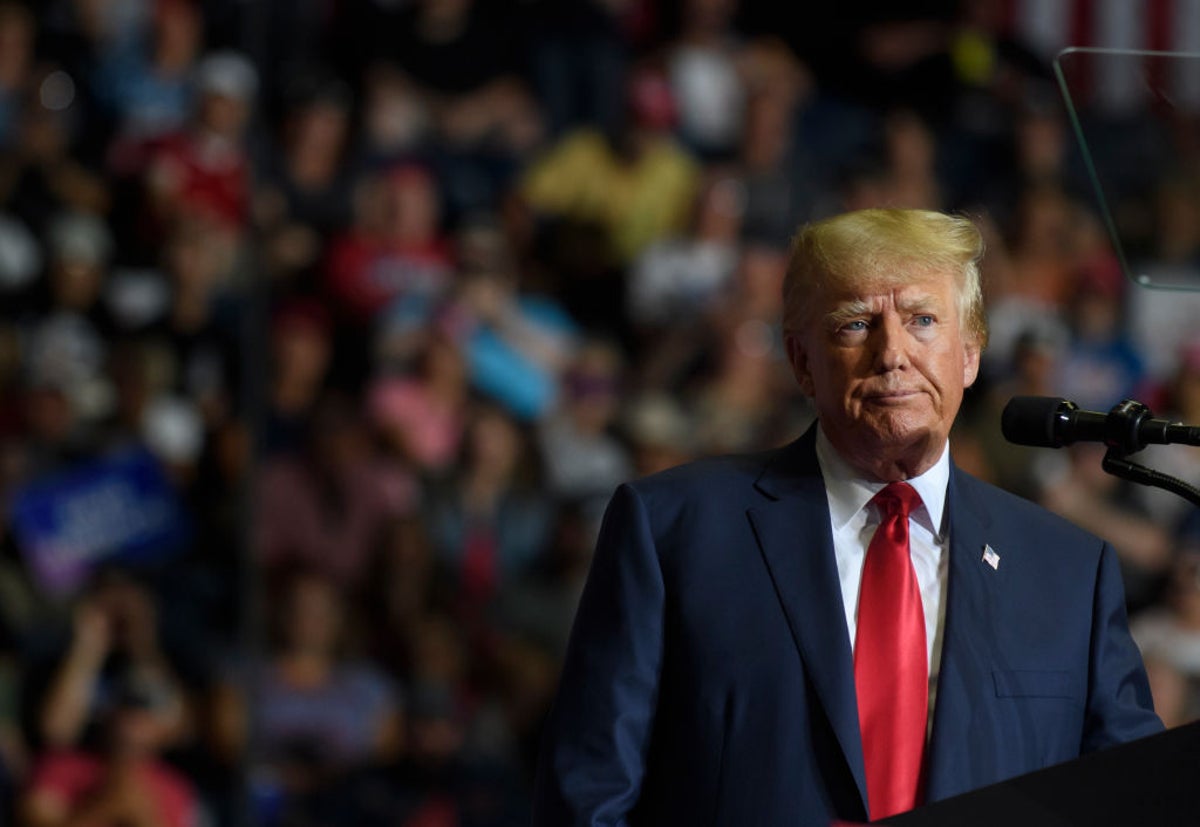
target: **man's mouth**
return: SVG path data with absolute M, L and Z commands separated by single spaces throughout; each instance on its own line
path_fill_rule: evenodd
M 864 401 L 880 404 L 896 404 L 905 402 L 919 395 L 921 391 L 909 389 L 898 389 L 896 390 L 882 391 L 869 393 L 864 396 Z

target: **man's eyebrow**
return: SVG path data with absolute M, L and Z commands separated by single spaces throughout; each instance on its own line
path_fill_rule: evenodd
M 906 300 L 899 301 L 897 307 L 903 312 L 933 312 L 939 309 L 939 303 L 935 297 L 927 295 L 919 295 Z
M 825 320 L 828 325 L 835 328 L 854 318 L 871 314 L 872 310 L 867 302 L 859 299 L 845 301 L 826 314 Z

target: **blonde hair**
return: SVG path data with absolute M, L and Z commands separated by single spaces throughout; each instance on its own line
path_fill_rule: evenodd
M 978 263 L 985 249 L 980 232 L 969 219 L 926 210 L 876 208 L 846 213 L 802 226 L 793 239 L 784 284 L 784 329 L 793 331 L 813 321 L 808 317 L 814 297 L 824 292 L 868 287 L 904 279 L 904 272 L 948 271 L 956 273 L 959 320 L 967 338 L 982 349 L 987 343 L 987 328 Z

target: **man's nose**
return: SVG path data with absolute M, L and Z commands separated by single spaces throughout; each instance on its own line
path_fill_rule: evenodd
M 908 362 L 907 341 L 907 332 L 902 321 L 899 317 L 888 314 L 880 321 L 875 330 L 875 360 L 877 369 L 883 372 L 905 368 Z

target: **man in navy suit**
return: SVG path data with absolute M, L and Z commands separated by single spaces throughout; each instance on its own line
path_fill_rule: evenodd
M 537 825 L 827 825 L 836 818 L 863 822 L 1159 731 L 1140 657 L 1128 633 L 1117 560 L 1110 545 L 1027 502 L 968 476 L 949 460 L 948 436 L 965 388 L 975 380 L 986 331 L 977 264 L 983 248 L 978 231 L 967 219 L 916 210 L 866 210 L 807 225 L 796 237 L 785 283 L 785 342 L 795 377 L 817 410 L 817 424 L 792 445 L 760 455 L 700 461 L 620 487 L 610 503 L 573 633 L 539 766 L 534 815 Z M 906 505 L 899 511 L 885 493 L 900 490 Z M 890 742 L 892 725 L 917 737 Z M 878 617 L 894 603 L 903 621 Z M 904 567 L 879 570 L 884 553 Z

